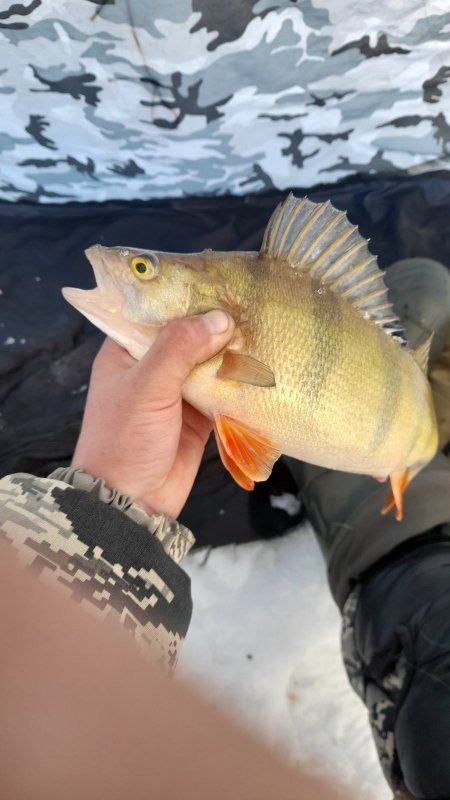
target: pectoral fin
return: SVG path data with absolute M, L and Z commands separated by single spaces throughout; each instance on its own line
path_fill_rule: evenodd
M 282 453 L 277 444 L 245 425 L 230 417 L 218 415 L 215 419 L 215 434 L 223 464 L 239 485 L 248 490 L 254 489 L 254 481 L 262 481 L 268 478 L 272 470 L 273 465 Z
M 222 363 L 217 373 L 219 378 L 228 379 L 263 387 L 270 387 L 275 386 L 275 378 L 273 372 L 267 365 L 248 355 L 237 353 L 230 351 L 226 351 L 223 356 Z
M 381 513 L 384 514 L 388 513 L 392 508 L 396 507 L 396 520 L 400 522 L 403 518 L 403 495 L 407 487 L 415 475 L 420 471 L 420 467 L 411 467 L 404 470 L 392 473 L 390 476 L 391 488 L 390 494 L 386 503 L 382 509 Z

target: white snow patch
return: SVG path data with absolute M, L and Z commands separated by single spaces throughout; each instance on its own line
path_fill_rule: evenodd
M 294 516 L 300 511 L 301 503 L 295 495 L 288 493 L 283 493 L 280 495 L 270 495 L 270 504 L 273 508 L 277 508 L 285 511 L 289 516 Z
M 194 606 L 192 622 L 183 650 L 179 670 L 205 690 L 211 692 L 217 703 L 296 763 L 312 760 L 321 774 L 328 774 L 336 782 L 353 787 L 366 800 L 388 800 L 392 797 L 379 766 L 367 719 L 367 711 L 350 687 L 340 656 L 340 617 L 328 590 L 324 564 L 310 527 L 304 526 L 278 539 L 213 549 L 205 560 L 205 551 L 197 551 L 187 557 L 183 565 L 191 577 Z

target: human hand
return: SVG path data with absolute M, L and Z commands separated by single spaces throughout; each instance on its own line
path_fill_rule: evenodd
M 182 399 L 180 388 L 194 367 L 218 353 L 229 342 L 234 330 L 234 322 L 227 313 L 216 310 L 204 314 L 171 322 L 163 328 L 147 354 L 138 363 L 122 348 L 110 339 L 105 341 L 94 362 L 83 423 L 72 464 L 93 476 L 103 478 L 107 486 L 130 496 L 134 502 L 149 513 L 161 512 L 173 518 L 177 517 L 186 501 L 199 467 L 205 444 L 212 429 L 212 422 Z

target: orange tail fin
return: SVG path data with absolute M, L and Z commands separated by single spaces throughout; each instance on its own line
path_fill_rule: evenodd
M 410 467 L 403 470 L 390 474 L 391 489 L 389 497 L 381 512 L 383 514 L 388 513 L 392 508 L 396 507 L 396 512 L 395 516 L 397 521 L 401 521 L 403 518 L 403 495 L 407 487 L 416 474 L 420 471 L 421 467 Z

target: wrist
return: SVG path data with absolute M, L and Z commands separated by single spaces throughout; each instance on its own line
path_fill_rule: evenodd
M 140 508 L 142 512 L 150 516 L 152 512 L 147 510 L 138 504 L 132 496 L 120 488 L 113 486 L 111 482 L 102 476 L 98 475 L 97 471 L 89 470 L 74 464 L 66 468 L 57 468 L 49 477 L 61 480 L 75 488 L 86 492 L 96 499 L 117 509 L 125 513 L 133 506 Z
M 148 511 L 128 495 L 122 493 L 115 488 L 109 488 L 103 478 L 92 476 L 79 467 L 71 466 L 66 468 L 59 468 L 53 471 L 48 477 L 66 483 L 74 488 L 87 493 L 94 499 L 108 505 L 129 517 L 135 522 L 147 528 L 150 533 L 158 538 L 167 553 L 177 564 L 190 549 L 196 540 L 191 531 L 179 522 L 161 512 L 156 513 Z
M 98 452 L 83 452 L 84 448 L 80 448 L 78 443 L 69 469 L 73 472 L 77 471 L 90 477 L 95 481 L 102 481 L 105 488 L 119 497 L 123 497 L 123 501 L 114 500 L 114 506 L 119 503 L 121 511 L 123 503 L 128 506 L 133 504 L 139 507 L 148 515 L 155 513 L 155 509 L 151 508 L 143 498 L 142 487 L 122 468 L 118 470 L 114 469 L 114 464 L 120 463 L 119 457 L 102 458 Z M 105 494 L 103 502 L 107 502 Z

